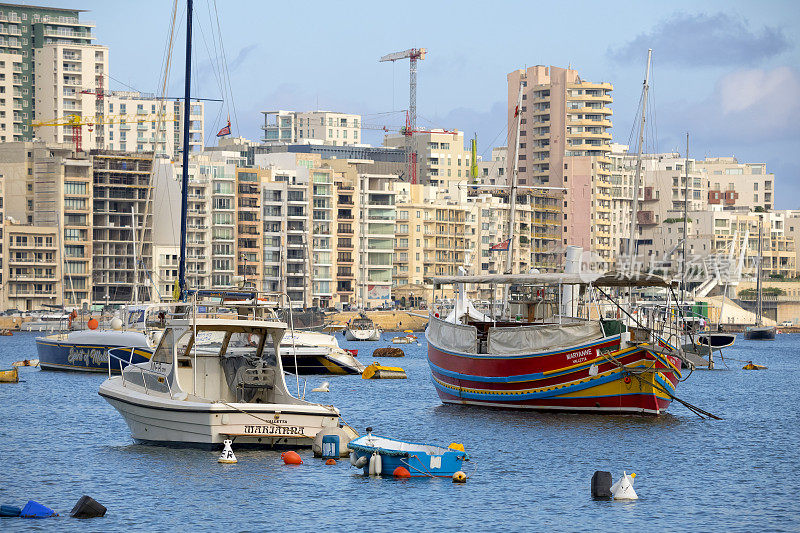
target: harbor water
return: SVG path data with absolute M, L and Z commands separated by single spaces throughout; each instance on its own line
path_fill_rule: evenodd
M 800 531 L 800 504 L 797 497 L 800 435 L 798 364 L 800 335 L 780 334 L 774 342 L 744 341 L 740 334 L 734 347 L 724 350 L 730 370 L 697 371 L 677 389 L 678 396 L 724 419 L 703 420 L 675 401 L 662 417 L 545 414 L 442 405 L 431 382 L 425 355 L 425 343 L 399 346 L 408 354 L 402 359 L 381 359 L 384 364 L 406 368 L 408 380 L 363 380 L 357 376 L 308 376 L 307 398 L 339 407 L 345 420 L 361 433 L 370 425 L 376 434 L 435 444 L 463 443 L 472 460 L 465 469 L 470 478 L 463 486 L 446 479 L 365 478 L 345 460 L 328 467 L 308 450 L 299 450 L 305 465 L 293 467 L 283 465 L 278 451 L 236 450 L 238 465 L 217 464 L 219 452 L 135 445 L 121 416 L 96 393 L 105 375 L 53 372 L 22 367 L 19 384 L 0 384 L 0 449 L 2 453 L 1 504 L 22 506 L 30 498 L 56 509 L 62 516 L 42 521 L 0 519 L 1 530 L 193 531 L 340 530 L 469 530 L 480 531 L 559 530 Z M 635 487 L 640 499 L 627 502 L 593 501 L 588 490 L 595 470 L 608 470 L 618 480 L 623 471 L 636 472 Z M 34 334 L 15 333 L 13 337 L 0 337 L 0 370 L 18 359 L 36 356 Z M 72 505 L 85 493 L 109 508 L 106 517 L 89 522 L 68 518 Z M 389 346 L 390 333 L 377 342 L 339 342 L 359 350 L 359 360 L 369 365 L 374 348 Z M 745 359 L 769 366 L 765 371 L 743 371 Z M 330 393 L 309 392 L 323 381 L 330 381 Z M 286 378 L 292 392 L 297 388 L 293 377 Z

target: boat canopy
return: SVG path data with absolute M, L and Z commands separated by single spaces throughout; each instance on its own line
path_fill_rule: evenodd
M 612 287 L 632 286 L 641 287 L 668 287 L 675 283 L 658 276 L 646 273 L 634 273 L 630 274 L 614 271 L 610 271 L 604 274 L 594 272 L 572 273 L 505 274 L 476 275 L 456 276 L 435 276 L 425 278 L 426 282 L 436 285 L 441 285 L 467 283 L 504 285 L 511 284 L 544 285 L 588 285 Z
M 551 324 L 510 327 L 491 327 L 488 331 L 488 352 L 492 354 L 526 354 L 548 350 L 554 350 L 577 346 L 604 338 L 603 330 L 599 321 L 587 321 L 562 324 Z

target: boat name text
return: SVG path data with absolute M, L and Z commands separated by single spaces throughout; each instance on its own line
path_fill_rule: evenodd
M 82 362 L 88 366 L 89 364 L 100 365 L 107 364 L 108 360 L 107 353 L 107 349 L 103 348 L 79 348 L 72 346 L 74 347 L 70 347 L 67 360 L 69 364 L 73 364 L 77 362 Z
M 298 426 L 286 426 L 264 425 L 244 425 L 244 433 L 257 435 L 261 434 L 270 435 L 303 435 L 303 428 Z
M 592 357 L 593 357 L 593 348 L 587 348 L 582 350 L 581 350 L 567 354 L 567 358 L 573 363 L 580 363 L 585 361 Z

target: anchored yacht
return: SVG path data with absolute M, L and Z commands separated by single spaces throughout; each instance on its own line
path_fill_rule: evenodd
M 263 447 L 285 447 L 310 446 L 320 430 L 339 428 L 339 412 L 334 406 L 317 404 L 294 397 L 287 389 L 280 354 L 281 341 L 286 330 L 285 323 L 257 319 L 192 317 L 170 319 L 150 361 L 129 365 L 131 349 L 121 348 L 109 350 L 109 377 L 101 386 L 99 392 L 124 418 L 134 439 L 141 443 L 216 447 L 229 438 L 236 444 Z M 121 376 L 111 376 L 112 365 L 122 366 Z M 216 340 L 201 344 L 195 339 L 207 339 L 210 335 Z

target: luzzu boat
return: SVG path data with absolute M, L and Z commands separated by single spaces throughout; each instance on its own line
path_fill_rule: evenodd
M 434 445 L 411 443 L 374 435 L 369 433 L 348 443 L 348 448 L 352 450 L 350 458 L 351 464 L 355 466 L 361 464 L 365 475 L 392 475 L 397 467 L 402 467 L 407 469 L 411 477 L 451 477 L 462 468 L 463 461 L 469 460 L 469 456 L 460 444 L 452 444 L 447 448 Z
M 436 310 L 432 310 L 426 335 L 428 343 L 428 358 L 434 384 L 443 403 L 524 409 L 660 415 L 669 407 L 681 375 L 681 354 L 678 348 L 659 336 L 657 332 L 636 322 L 632 328 L 618 320 L 582 319 L 560 315 L 542 316 L 544 300 L 535 296 L 570 285 L 584 288 L 586 294 L 592 294 L 592 288 L 630 286 L 671 287 L 664 279 L 653 276 L 641 276 L 558 274 L 528 274 L 520 275 L 462 276 L 430 279 L 436 285 L 459 284 L 459 293 L 453 311 L 444 319 Z M 520 292 L 510 305 L 514 319 L 495 320 L 477 311 L 467 298 L 464 283 L 514 284 Z

